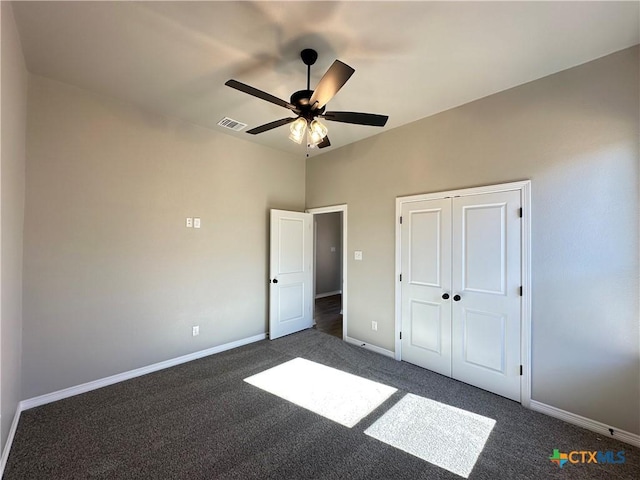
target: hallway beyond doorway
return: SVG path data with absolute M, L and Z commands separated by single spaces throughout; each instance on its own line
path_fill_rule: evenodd
M 315 299 L 315 319 L 316 325 L 314 326 L 318 331 L 332 335 L 342 339 L 343 335 L 342 297 L 341 293 L 321 298 Z

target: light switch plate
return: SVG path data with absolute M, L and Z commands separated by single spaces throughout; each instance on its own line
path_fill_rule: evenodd
M 355 251 L 354 254 L 354 259 L 357 260 L 361 261 L 363 258 L 363 252 L 361 251 Z
M 195 217 L 193 223 L 193 227 L 196 228 L 200 228 L 201 226 L 201 219 L 197 217 Z

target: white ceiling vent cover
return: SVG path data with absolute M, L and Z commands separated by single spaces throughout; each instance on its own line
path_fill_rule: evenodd
M 240 131 L 245 128 L 247 124 L 242 123 L 227 117 L 224 117 L 223 119 L 218 122 L 218 125 L 222 127 L 230 129 L 236 131 Z

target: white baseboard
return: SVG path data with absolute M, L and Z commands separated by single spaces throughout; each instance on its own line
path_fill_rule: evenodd
M 24 400 L 19 402 L 0 460 L 0 479 L 2 478 L 19 420 L 20 415 L 22 411 L 76 395 L 87 392 L 123 381 L 184 363 L 262 340 L 266 339 L 266 333 L 257 335 L 178 357 L 144 367 L 114 375 L 40 396 Z
M 72 387 L 28 399 L 20 402 L 21 410 L 25 410 L 84 393 L 120 382 L 201 358 L 262 340 L 266 339 L 266 334 L 260 334 L 255 336 L 246 338 L 189 354 L 171 359 L 144 367 L 103 378 Z
M 21 405 L 20 402 L 17 406 L 13 421 L 9 430 L 8 436 L 1 455 L 0 460 L 0 479 L 2 478 L 12 444 L 17 428 L 21 412 Z
M 601 434 L 606 437 L 615 439 L 635 446 L 640 448 L 640 435 L 621 430 L 591 419 L 533 400 L 530 401 L 530 409 L 581 427 Z M 613 435 L 611 434 L 610 429 L 613 429 Z
M 366 349 L 391 358 L 395 358 L 394 353 L 391 351 L 359 340 L 352 337 L 346 336 L 345 339 L 346 342 L 359 346 Z
M 342 294 L 342 290 L 337 290 L 335 291 L 317 294 L 315 295 L 315 299 L 318 299 L 327 297 L 339 294 Z
M 2 477 L 17 428 L 21 412 L 25 410 L 117 383 L 126 380 L 174 366 L 262 340 L 266 339 L 266 334 L 260 334 L 255 336 L 224 344 L 144 367 L 47 394 L 22 401 L 18 404 L 0 460 L 0 479 Z M 640 435 L 617 429 L 602 423 L 531 399 L 530 409 L 601 434 L 606 437 L 610 437 L 640 448 Z M 349 336 L 345 336 L 345 341 L 385 356 L 395 358 L 392 351 L 364 342 Z M 613 437 L 609 431 L 611 427 L 614 432 Z

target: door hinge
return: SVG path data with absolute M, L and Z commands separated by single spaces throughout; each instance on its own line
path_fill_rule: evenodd
M 523 208 L 519 208 L 519 217 L 522 218 L 523 216 Z
M 519 295 L 522 296 L 523 296 L 523 286 L 520 286 L 519 291 Z
M 403 219 L 401 215 L 399 218 L 399 223 L 402 224 L 403 223 Z
M 399 334 L 400 337 L 400 340 L 402 340 L 402 332 L 400 332 L 400 336 Z
M 399 281 L 402 282 L 402 274 L 400 274 L 399 277 Z
M 520 365 L 520 376 L 524 375 L 523 374 L 523 367 L 524 366 Z

